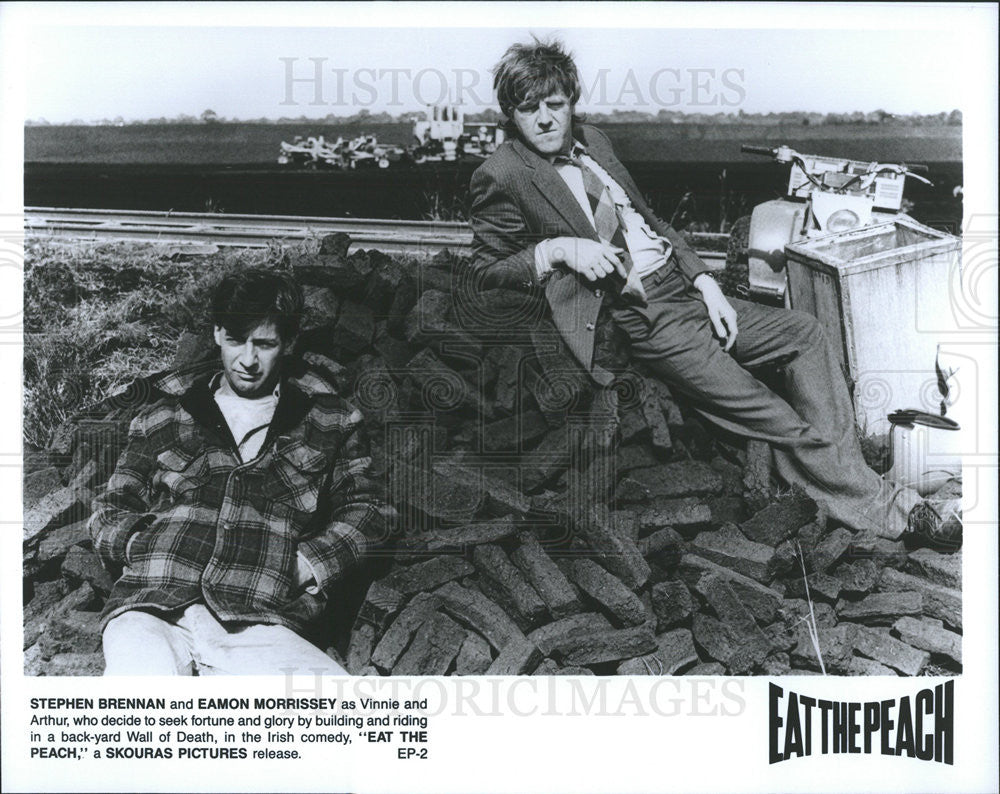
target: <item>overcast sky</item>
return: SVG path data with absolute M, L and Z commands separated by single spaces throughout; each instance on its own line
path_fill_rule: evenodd
M 310 27 L 274 27 L 275 13 L 223 4 L 219 10 L 186 5 L 167 15 L 125 5 L 109 17 L 107 7 L 91 6 L 95 12 L 38 13 L 25 41 L 25 117 L 56 122 L 122 117 L 127 120 L 200 113 L 209 107 L 221 116 L 246 118 L 357 113 L 360 109 L 398 113 L 457 96 L 474 110 L 492 105 L 489 69 L 510 42 L 557 31 L 576 56 L 586 91 L 585 111 L 677 109 L 684 112 L 871 111 L 880 108 L 896 113 L 951 111 L 976 98 L 965 95 L 963 75 L 976 66 L 954 15 L 897 10 L 808 9 L 790 4 L 727 7 L 721 4 L 649 8 L 622 6 L 603 12 L 607 26 L 595 26 L 594 10 L 555 13 L 547 6 L 526 9 L 510 4 L 494 4 L 492 13 L 463 7 L 465 28 L 357 27 L 379 15 L 332 4 L 289 9 L 281 21 L 310 22 Z M 455 11 L 385 14 L 381 18 L 415 24 L 457 19 Z M 564 25 L 485 26 L 526 20 L 566 19 Z M 718 29 L 735 22 L 758 27 Z M 866 25 L 860 15 L 880 13 Z M 341 20 L 352 27 L 331 27 Z

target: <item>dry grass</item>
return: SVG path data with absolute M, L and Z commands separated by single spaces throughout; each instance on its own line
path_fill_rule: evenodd
M 135 378 L 170 366 L 179 337 L 186 331 L 197 331 L 206 323 L 207 295 L 223 273 L 250 266 L 275 266 L 284 250 L 279 246 L 253 250 L 225 250 L 189 261 L 174 261 L 166 256 L 163 248 L 147 244 L 113 243 L 80 243 L 68 245 L 47 240 L 27 240 L 25 254 L 24 302 L 25 331 L 23 436 L 27 446 L 45 448 L 59 424 L 83 408 L 119 391 Z

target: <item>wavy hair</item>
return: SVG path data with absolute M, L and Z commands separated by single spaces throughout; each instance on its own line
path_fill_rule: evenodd
M 516 43 L 510 46 L 492 70 L 494 77 L 494 86 L 501 112 L 508 118 L 503 126 L 507 132 L 517 132 L 513 122 L 513 111 L 524 102 L 538 100 L 556 93 L 563 93 L 574 107 L 581 96 L 581 87 L 578 71 L 572 56 L 558 39 L 541 40 L 533 36 L 532 43 Z M 579 118 L 574 115 L 573 122 L 579 122 Z
M 301 288 L 289 274 L 261 268 L 250 268 L 241 272 L 225 276 L 214 290 L 211 302 L 211 319 L 214 325 L 224 328 L 230 333 L 239 336 L 244 336 L 262 324 L 272 323 L 284 341 L 288 341 L 298 333 L 305 300 Z

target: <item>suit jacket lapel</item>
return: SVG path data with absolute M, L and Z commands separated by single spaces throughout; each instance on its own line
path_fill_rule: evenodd
M 574 195 L 553 166 L 546 160 L 531 150 L 519 140 L 514 140 L 514 147 L 531 171 L 532 180 L 537 190 L 570 227 L 577 236 L 592 239 L 597 239 L 596 231 Z

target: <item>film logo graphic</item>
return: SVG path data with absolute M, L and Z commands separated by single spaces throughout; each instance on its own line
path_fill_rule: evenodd
M 772 683 L 769 687 L 769 764 L 817 754 L 877 754 L 953 764 L 954 740 L 954 681 L 949 681 L 931 688 L 921 689 L 916 695 L 871 702 L 844 702 L 820 699 L 784 689 Z

